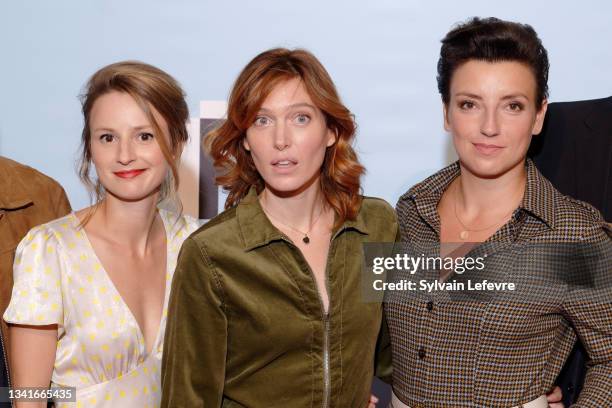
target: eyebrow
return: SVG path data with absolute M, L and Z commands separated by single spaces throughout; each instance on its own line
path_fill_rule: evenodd
M 501 98 L 502 100 L 506 100 L 518 98 L 523 98 L 529 100 L 529 98 L 525 95 L 521 93 L 515 93 L 517 94 L 512 94 L 506 95 Z M 459 92 L 454 96 L 463 96 L 478 100 L 482 100 L 483 99 L 481 96 L 467 92 Z
M 303 103 L 298 103 L 287 106 L 287 109 L 293 109 L 303 107 L 309 108 L 313 110 L 316 110 L 315 106 L 305 102 L 301 102 Z M 271 110 L 264 107 L 262 107 L 258 110 L 260 111 L 267 112 L 271 112 Z
M 150 125 L 140 125 L 131 128 L 132 130 L 137 131 L 147 129 L 152 129 L 152 126 Z M 105 131 L 113 132 L 116 130 L 108 127 L 99 127 L 101 128 L 96 128 L 92 131 L 94 132 Z

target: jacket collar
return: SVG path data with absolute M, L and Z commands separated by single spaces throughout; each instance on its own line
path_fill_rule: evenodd
M 262 246 L 264 246 L 274 241 L 283 240 L 290 242 L 289 238 L 275 227 L 270 221 L 264 212 L 259 201 L 255 187 L 251 187 L 247 195 L 241 200 L 236 209 L 236 214 L 237 220 L 244 245 L 246 251 Z M 332 238 L 333 239 L 345 230 L 353 229 L 363 234 L 369 234 L 360 210 L 355 220 L 347 220 L 337 229 L 333 231 Z
M 402 196 L 402 200 L 409 199 L 414 200 L 418 212 L 423 219 L 439 232 L 440 228 L 440 223 L 437 206 L 441 196 L 455 178 L 461 174 L 458 160 L 415 186 Z M 542 176 L 531 159 L 527 159 L 525 164 L 527 176 L 525 192 L 519 209 L 542 221 L 550 228 L 554 228 L 555 217 L 554 206 L 554 197 L 557 192 L 549 181 Z

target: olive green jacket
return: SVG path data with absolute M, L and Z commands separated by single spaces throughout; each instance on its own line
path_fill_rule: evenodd
M 302 254 L 287 236 L 273 226 L 263 212 L 253 188 L 240 204 L 220 214 L 194 233 L 183 245 L 172 284 L 162 366 L 162 407 L 292 407 L 367 407 L 374 368 L 375 352 L 382 319 L 382 304 L 362 302 L 361 288 L 362 242 L 394 242 L 398 229 L 394 210 L 382 199 L 364 198 L 356 220 L 348 220 L 333 232 L 326 271 L 328 291 L 330 296 L 329 314 L 325 316 L 313 274 Z M 390 356 L 385 355 L 382 371 L 389 369 Z

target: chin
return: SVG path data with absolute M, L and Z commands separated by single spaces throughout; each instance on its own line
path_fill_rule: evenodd
M 491 159 L 485 160 L 478 158 L 472 158 L 464 159 L 460 158 L 460 161 L 463 167 L 476 176 L 480 178 L 496 178 L 501 176 L 516 167 L 517 162 L 511 162 L 507 160 Z
M 142 191 L 144 190 L 139 189 L 139 191 L 129 190 L 124 188 L 120 189 L 106 189 L 107 194 L 113 196 L 115 199 L 126 202 L 136 202 L 141 201 L 153 196 L 160 191 L 160 186 L 155 189 Z

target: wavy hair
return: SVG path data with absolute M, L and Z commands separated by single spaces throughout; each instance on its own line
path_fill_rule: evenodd
M 277 85 L 290 79 L 299 78 L 302 82 L 314 103 L 324 114 L 327 128 L 333 131 L 336 137 L 334 144 L 327 148 L 321 170 L 320 185 L 326 202 L 336 213 L 336 227 L 340 225 L 347 219 L 354 220 L 357 215 L 361 201 L 360 177 L 365 171 L 364 167 L 360 164 L 352 145 L 356 130 L 356 125 L 352 114 L 342 103 L 331 77 L 314 55 L 308 51 L 301 49 L 274 48 L 261 53 L 248 63 L 237 78 L 229 98 L 227 118 L 219 127 L 207 134 L 205 144 L 219 173 L 215 181 L 229 193 L 224 208 L 229 208 L 237 204 L 246 196 L 252 185 L 259 194 L 264 188 L 264 181 L 255 166 L 250 153 L 244 148 L 243 143 L 248 128 L 252 125 L 261 106 L 266 98 Z

